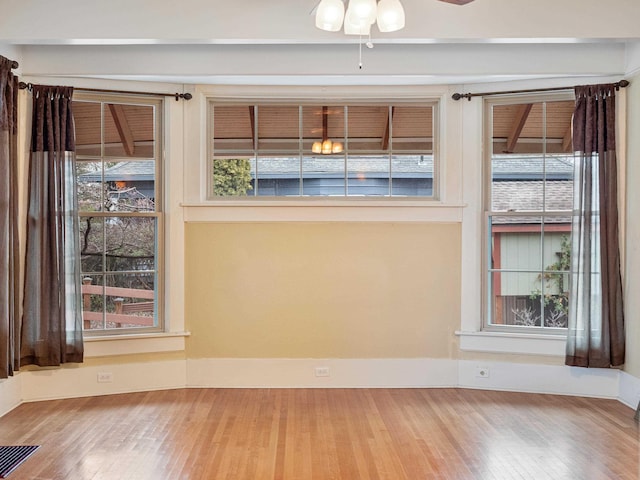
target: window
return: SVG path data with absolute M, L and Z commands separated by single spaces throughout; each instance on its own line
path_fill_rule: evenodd
M 80 221 L 80 245 L 84 328 L 87 333 L 127 333 L 144 330 L 158 330 L 161 326 L 161 278 L 162 198 L 161 177 L 162 155 L 161 114 L 162 100 L 137 97 L 96 96 L 75 92 L 73 104 L 76 133 L 77 196 Z
M 574 105 L 571 95 L 562 94 L 557 96 L 495 99 L 486 103 L 486 121 L 489 138 L 486 162 L 486 180 L 485 208 L 486 214 L 485 327 L 496 329 L 534 329 L 540 332 L 555 332 L 567 326 L 571 238 L 571 215 L 573 200 L 573 156 L 571 142 L 571 122 Z
M 435 123 L 437 102 L 402 104 L 345 105 L 330 103 L 322 105 L 232 103 L 211 101 L 209 105 L 211 162 L 208 198 L 213 199 L 228 197 L 418 197 L 437 198 L 437 147 Z

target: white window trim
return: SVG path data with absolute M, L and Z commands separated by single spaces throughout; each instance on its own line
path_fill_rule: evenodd
M 88 358 L 95 357 L 100 357 L 120 355 L 185 351 L 185 338 L 191 335 L 189 332 L 162 332 L 158 333 L 129 333 L 114 335 L 93 336 L 84 338 L 84 357 Z
M 566 335 L 554 333 L 524 332 L 516 332 L 491 328 L 483 329 L 484 289 L 484 250 L 486 245 L 484 223 L 485 216 L 484 203 L 485 152 L 477 146 L 483 145 L 488 149 L 488 138 L 485 129 L 485 101 L 480 97 L 475 97 L 469 102 L 465 102 L 462 130 L 466 136 L 463 149 L 464 165 L 464 202 L 469 206 L 463 212 L 462 235 L 461 329 L 455 332 L 459 338 L 460 350 L 465 351 L 551 356 L 564 356 Z
M 185 351 L 185 339 L 191 333 L 185 330 L 184 307 L 184 210 L 181 205 L 184 193 L 185 152 L 184 143 L 185 134 L 183 128 L 185 103 L 165 100 L 163 104 L 163 160 L 164 238 L 164 277 L 172 279 L 170 286 L 164 282 L 164 330 L 157 332 L 134 332 L 115 335 L 84 336 L 86 357 L 99 357 L 128 354 Z M 107 80 L 77 79 L 67 79 L 66 83 L 80 90 L 84 87 L 89 88 L 120 89 L 130 91 L 183 91 L 183 85 L 136 82 L 116 82 Z
M 159 233 L 156 248 L 156 283 L 155 294 L 157 299 L 156 312 L 156 326 L 133 329 L 128 328 L 121 331 L 96 329 L 83 331 L 84 340 L 105 337 L 135 337 L 140 334 L 155 335 L 163 333 L 165 329 L 165 276 L 165 245 L 166 233 L 164 224 L 166 205 L 165 190 L 165 152 L 166 146 L 165 137 L 167 133 L 166 120 L 166 106 L 167 102 L 163 97 L 146 95 L 137 97 L 132 93 L 123 94 L 119 93 L 83 91 L 78 87 L 73 99 L 81 101 L 105 103 L 109 101 L 121 104 L 131 104 L 154 105 L 160 118 L 155 120 L 154 131 L 159 121 L 159 129 L 161 137 L 155 152 L 157 163 L 155 169 L 157 182 L 160 188 L 156 188 L 156 210 L 150 213 L 145 212 L 140 214 L 141 217 L 156 218 L 156 228 Z M 110 212 L 98 212 L 97 216 L 111 216 Z M 92 275 L 87 271 L 85 275 Z M 123 216 L 134 216 L 129 214 Z
M 187 115 L 187 149 L 199 146 L 200 165 L 187 165 L 185 198 L 182 205 L 188 209 L 201 206 L 242 208 L 267 206 L 284 208 L 308 206 L 332 208 L 336 206 L 361 208 L 387 206 L 431 206 L 460 207 L 459 180 L 455 175 L 460 175 L 457 155 L 449 157 L 447 153 L 457 148 L 448 144 L 446 123 L 450 115 L 450 91 L 445 87 L 421 86 L 417 87 L 377 86 L 351 86 L 331 87 L 239 86 L 202 86 L 195 89 L 194 100 Z M 337 102 L 351 104 L 368 101 L 373 102 L 438 102 L 437 116 L 434 120 L 438 160 L 437 185 L 434 189 L 439 199 L 414 197 L 402 198 L 359 197 L 355 198 L 344 197 L 334 198 L 279 197 L 236 199 L 207 199 L 207 173 L 209 168 L 208 105 L 211 100 L 223 102 L 229 100 L 260 103 L 279 102 L 297 102 L 301 104 L 313 102 Z M 197 153 L 192 151 L 187 154 L 191 159 Z M 454 175 L 447 175 L 449 169 Z M 450 157 L 452 165 L 448 165 Z

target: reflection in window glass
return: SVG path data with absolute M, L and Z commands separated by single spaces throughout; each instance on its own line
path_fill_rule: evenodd
M 434 197 L 434 183 L 436 174 L 434 148 L 434 115 L 436 104 L 404 104 L 338 105 L 329 103 L 325 105 L 265 104 L 217 104 L 211 101 L 209 114 L 212 154 L 209 187 L 210 196 L 215 198 L 245 196 L 268 197 L 314 196 L 371 196 Z

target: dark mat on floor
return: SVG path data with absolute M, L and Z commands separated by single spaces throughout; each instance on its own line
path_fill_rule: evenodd
M 40 446 L 0 446 L 0 478 L 5 478 L 30 456 Z

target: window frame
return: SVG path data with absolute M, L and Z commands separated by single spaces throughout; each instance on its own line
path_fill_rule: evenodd
M 552 93 L 546 92 L 523 94 L 513 94 L 492 96 L 484 99 L 482 107 L 483 138 L 485 147 L 482 156 L 482 169 L 481 174 L 482 180 L 481 207 L 482 211 L 481 274 L 480 284 L 481 288 L 481 310 L 480 333 L 491 334 L 510 334 L 542 338 L 565 338 L 567 329 L 557 327 L 503 325 L 490 323 L 491 313 L 491 283 L 489 279 L 493 270 L 490 266 L 490 259 L 492 251 L 490 217 L 494 215 L 503 216 L 515 215 L 519 213 L 492 211 L 492 169 L 493 147 L 493 106 L 520 105 L 526 103 L 545 103 L 576 100 L 572 89 L 567 89 Z M 530 215 L 541 216 L 543 225 L 545 216 L 558 216 L 559 212 L 553 211 L 545 211 L 543 202 L 543 210 L 531 212 Z
M 155 252 L 154 325 L 150 326 L 122 328 L 100 329 L 83 329 L 83 335 L 88 339 L 96 339 L 112 337 L 126 338 L 160 334 L 164 332 L 166 327 L 165 310 L 165 248 L 164 244 L 165 234 L 165 177 L 164 179 L 166 140 L 165 121 L 166 99 L 162 96 L 144 94 L 99 92 L 83 90 L 78 87 L 74 92 L 73 102 L 99 103 L 101 107 L 101 116 L 104 116 L 104 105 L 110 104 L 131 105 L 141 105 L 154 107 L 154 146 L 153 150 L 154 168 L 154 212 L 86 212 L 78 211 L 79 219 L 89 216 L 104 218 L 124 217 L 147 218 L 155 218 Z M 94 159 L 98 157 L 103 164 L 113 157 L 105 154 L 104 149 L 104 125 L 101 120 L 101 136 L 100 155 L 86 155 L 87 159 Z M 76 153 L 76 162 L 83 161 L 84 155 Z M 94 275 L 94 272 L 81 272 L 81 276 Z M 141 161 L 148 157 L 137 158 L 133 156 L 133 161 Z M 104 270 L 95 274 L 104 275 Z M 115 274 L 109 270 L 109 274 Z
M 259 97 L 223 96 L 208 95 L 204 98 L 206 120 L 204 131 L 206 142 L 205 173 L 206 177 L 203 183 L 204 200 L 207 204 L 232 205 L 258 205 L 273 204 L 277 205 L 312 204 L 317 205 L 325 202 L 328 206 L 340 204 L 357 205 L 370 205 L 374 202 L 399 205 L 403 203 L 434 204 L 442 203 L 442 172 L 441 147 L 442 97 L 437 95 L 414 96 L 407 98 L 390 96 L 382 98 L 372 97 L 359 97 L 346 101 L 344 96 L 330 96 L 320 99 L 303 95 L 280 98 L 275 98 L 267 95 Z M 255 195 L 241 196 L 218 196 L 213 194 L 213 173 L 214 156 L 213 145 L 214 131 L 212 106 L 221 105 L 235 105 L 239 105 L 276 106 L 274 105 L 305 107 L 325 105 L 348 107 L 367 106 L 427 106 L 432 108 L 432 145 L 433 165 L 432 196 L 352 195 L 302 195 L 280 196 Z M 346 148 L 343 153 L 345 172 L 345 189 L 348 182 L 348 152 Z M 391 148 L 383 153 L 391 158 L 395 155 L 403 155 L 402 151 L 394 152 Z M 298 154 L 302 160 L 305 155 L 300 142 Z M 258 159 L 260 155 L 254 145 L 254 158 Z M 355 151 L 354 156 L 362 155 L 367 153 Z M 229 156 L 226 151 L 221 157 Z M 300 180 L 302 186 L 303 177 L 301 175 Z M 379 152 L 370 153 L 377 156 Z M 347 133 L 345 140 L 349 139 Z

